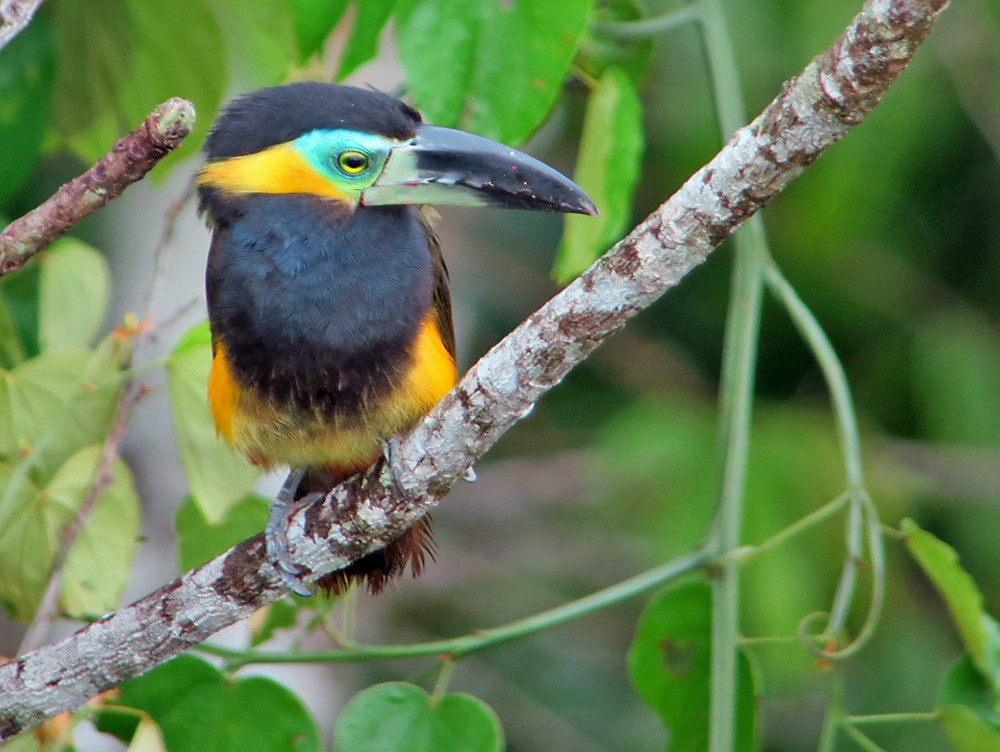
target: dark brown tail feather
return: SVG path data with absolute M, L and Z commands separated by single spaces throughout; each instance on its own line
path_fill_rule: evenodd
M 372 595 L 377 595 L 397 577 L 403 574 L 409 564 L 413 578 L 422 573 L 427 557 L 434 561 L 436 548 L 433 538 L 430 517 L 426 516 L 419 520 L 408 530 L 384 548 L 375 551 L 353 562 L 346 567 L 324 576 L 316 581 L 317 586 L 330 594 L 341 594 L 353 583 L 364 585 Z M 353 474 L 322 471 L 308 471 L 303 478 L 296 495 L 297 499 L 314 492 L 325 493 Z

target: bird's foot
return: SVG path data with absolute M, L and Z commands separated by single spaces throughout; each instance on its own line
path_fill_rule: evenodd
M 323 498 L 325 494 L 319 493 L 309 494 L 299 499 L 295 499 L 295 494 L 304 474 L 302 468 L 291 472 L 269 508 L 269 516 L 265 531 L 265 540 L 268 559 L 277 572 L 282 584 L 298 595 L 306 597 L 315 594 L 315 588 L 306 584 L 301 577 L 309 570 L 293 560 L 288 540 L 288 526 L 293 515 L 310 504 Z
M 474 466 L 470 465 L 465 471 L 462 476 L 462 479 L 467 482 L 472 483 L 476 482 L 478 478 Z

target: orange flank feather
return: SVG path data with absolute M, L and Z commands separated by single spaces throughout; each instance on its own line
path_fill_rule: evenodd
M 382 442 L 389 437 L 407 431 L 441 399 L 456 382 L 457 372 L 453 357 L 446 348 L 433 313 L 426 321 L 411 348 L 410 363 L 399 385 L 384 397 L 367 404 L 362 412 L 349 420 L 341 416 L 327 416 L 295 406 L 277 404 L 255 390 L 253 383 L 239 383 L 232 373 L 223 344 L 217 342 L 209 380 L 209 403 L 219 434 L 259 466 L 286 465 L 313 469 L 344 468 L 360 469 L 368 465 L 381 454 Z
M 355 203 L 332 182 L 313 169 L 304 156 L 289 143 L 283 143 L 257 153 L 208 163 L 201 169 L 197 179 L 197 186 L 215 188 L 227 193 L 300 194 L 307 193 L 349 204 Z
M 421 417 L 431 410 L 456 383 L 457 373 L 454 357 L 445 344 L 436 321 L 436 316 L 432 315 L 424 324 L 412 350 L 413 363 L 400 389 L 394 397 L 399 403 L 398 409 L 408 414 L 412 414 L 412 407 L 416 408 L 417 417 Z
M 221 344 L 216 346 L 208 384 L 208 390 L 209 404 L 218 434 L 231 444 L 233 443 L 232 424 L 232 419 L 236 397 L 236 386 L 227 363 L 223 346 Z
M 410 349 L 409 364 L 397 387 L 380 399 L 367 403 L 361 413 L 348 419 L 341 416 L 327 416 L 294 405 L 278 404 L 256 390 L 253 383 L 240 383 L 233 373 L 223 344 L 217 341 L 209 381 L 209 403 L 219 434 L 258 466 L 287 465 L 309 469 L 298 493 L 325 492 L 338 483 L 375 462 L 382 455 L 382 441 L 408 430 L 450 390 L 458 378 L 455 363 L 439 328 L 437 313 L 430 313 Z M 421 571 L 426 555 L 434 555 L 429 518 L 424 518 L 386 548 L 381 549 L 316 582 L 330 592 L 340 592 L 353 580 L 365 581 L 371 593 L 377 593 L 409 564 L 415 576 Z

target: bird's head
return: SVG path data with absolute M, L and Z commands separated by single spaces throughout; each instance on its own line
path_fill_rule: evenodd
M 297 83 L 256 91 L 236 99 L 219 116 L 205 144 L 207 160 L 197 179 L 203 202 L 244 194 L 307 194 L 327 199 L 353 210 L 360 206 L 412 204 L 487 206 L 596 215 L 595 205 L 578 186 L 555 170 L 536 159 L 496 142 L 458 130 L 423 124 L 417 111 L 395 98 L 373 90 L 319 83 Z

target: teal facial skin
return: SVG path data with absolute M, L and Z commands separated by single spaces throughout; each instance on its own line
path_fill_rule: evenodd
M 494 141 L 458 130 L 429 125 L 419 125 L 412 139 L 401 142 L 373 134 L 347 130 L 314 130 L 296 139 L 292 145 L 319 174 L 323 175 L 355 204 L 372 205 L 396 205 L 417 204 L 475 206 L 596 214 L 597 210 L 587 196 L 570 180 L 547 165 L 517 150 Z

